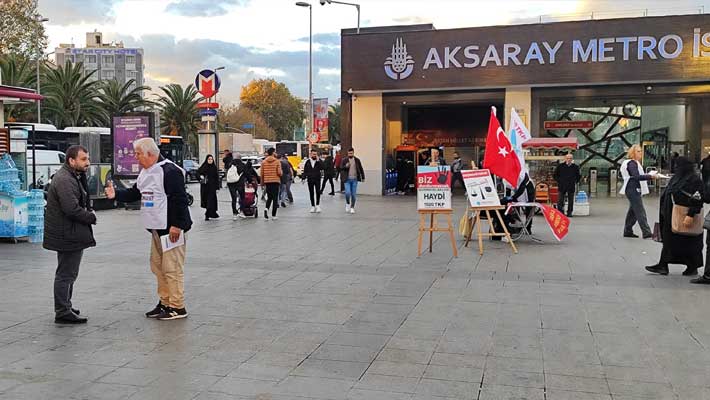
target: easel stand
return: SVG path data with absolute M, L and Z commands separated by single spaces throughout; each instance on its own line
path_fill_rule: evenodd
M 434 232 L 448 232 L 452 247 L 454 257 L 457 257 L 457 252 L 456 243 L 454 235 L 454 229 L 452 221 L 452 210 L 418 210 L 420 219 L 418 239 L 418 257 L 421 256 L 423 235 L 427 232 L 429 233 L 429 252 L 432 253 L 433 235 Z M 447 227 L 441 227 L 437 226 L 436 215 L 443 215 L 446 217 Z M 427 219 L 429 220 L 427 224 Z
M 479 254 L 483 255 L 483 237 L 493 237 L 495 236 L 506 237 L 514 253 L 518 253 L 517 249 L 509 233 L 501 215 L 499 211 L 504 209 L 504 206 L 486 206 L 482 207 L 468 207 L 467 213 L 474 212 L 474 219 L 470 229 L 466 236 L 465 248 L 467 247 L 472 238 L 473 230 L 477 225 L 477 230 L 479 246 Z M 485 212 L 490 226 L 490 232 L 483 233 L 482 230 L 481 213 Z M 500 223 L 504 232 L 500 233 L 496 232 L 493 224 L 491 210 Z

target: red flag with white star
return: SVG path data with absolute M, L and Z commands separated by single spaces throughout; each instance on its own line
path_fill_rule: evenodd
M 518 178 L 521 172 L 521 167 L 520 162 L 512 147 L 511 143 L 497 120 L 495 113 L 495 107 L 492 106 L 485 150 L 483 167 L 490 170 L 494 174 L 502 178 L 513 187 L 517 187 Z

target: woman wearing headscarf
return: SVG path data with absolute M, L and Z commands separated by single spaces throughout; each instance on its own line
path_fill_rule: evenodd
M 205 216 L 205 220 L 207 221 L 211 218 L 219 218 L 217 211 L 217 192 L 221 185 L 221 181 L 218 170 L 212 155 L 207 155 L 205 160 L 198 170 L 198 173 L 201 177 L 200 193 L 201 195 L 201 207 L 206 209 Z
M 697 269 L 703 266 L 703 238 L 702 231 L 699 235 L 691 236 L 674 233 L 672 227 L 672 216 L 674 204 L 676 205 L 688 207 L 687 215 L 684 216 L 682 223 L 685 227 L 690 227 L 693 223 L 693 217 L 702 212 L 703 206 L 703 182 L 696 172 L 694 164 L 687 157 L 679 157 L 676 162 L 676 172 L 661 195 L 659 215 L 659 222 L 663 246 L 659 262 L 655 265 L 646 267 L 647 271 L 663 275 L 669 275 L 668 264 L 682 264 L 687 266 L 682 275 L 697 275 Z

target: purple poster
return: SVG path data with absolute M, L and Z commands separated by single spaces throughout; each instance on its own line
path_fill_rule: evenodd
M 138 162 L 134 156 L 133 142 L 140 138 L 150 136 L 149 116 L 115 116 L 113 120 L 114 151 L 113 156 L 114 161 L 115 175 L 120 176 L 137 176 L 140 169 Z

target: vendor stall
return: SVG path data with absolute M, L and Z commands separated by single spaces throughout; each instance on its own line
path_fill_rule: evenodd
M 545 138 L 535 137 L 523 143 L 524 157 L 529 170 L 529 174 L 531 178 L 536 185 L 536 197 L 535 201 L 543 203 L 556 203 L 558 194 L 557 184 L 554 178 L 554 172 L 557 164 L 563 160 L 565 154 L 575 151 L 578 147 L 578 142 L 576 137 L 563 138 Z

